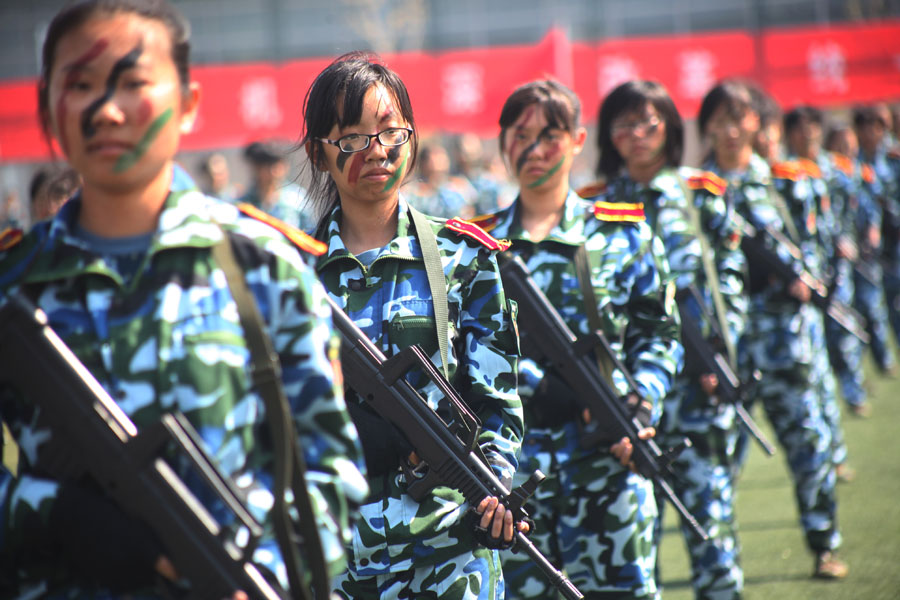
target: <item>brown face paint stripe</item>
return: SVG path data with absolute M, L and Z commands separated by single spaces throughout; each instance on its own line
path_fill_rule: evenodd
M 172 117 L 174 113 L 173 109 L 170 107 L 156 118 L 151 124 L 141 139 L 133 149 L 119 157 L 113 168 L 114 173 L 119 173 L 133 166 L 143 155 L 164 126 Z
M 356 184 L 359 178 L 360 173 L 365 161 L 365 157 L 364 155 L 366 151 L 361 151 L 363 152 L 354 153 L 350 168 L 348 174 L 348 182 L 351 184 Z
M 81 119 L 81 126 L 83 135 L 86 140 L 96 134 L 96 129 L 92 123 L 94 114 L 112 97 L 119 78 L 124 71 L 134 67 L 143 51 L 143 41 L 141 40 L 133 49 L 115 63 L 107 79 L 106 89 L 103 95 L 91 104 L 83 111 Z
M 539 186 L 543 184 L 547 181 L 560 169 L 563 164 L 565 160 L 565 155 L 558 162 L 540 177 L 533 182 L 527 185 L 528 188 L 534 188 Z
M 399 166 L 392 175 L 386 182 L 382 192 L 386 192 L 393 188 L 401 178 L 405 169 L 406 165 L 409 155 L 407 154 Z
M 100 55 L 108 47 L 108 41 L 104 38 L 95 42 L 93 46 L 79 58 L 64 67 L 66 74 L 63 85 L 63 90 L 57 102 L 56 109 L 57 121 L 59 125 L 60 137 L 60 145 L 64 153 L 67 154 L 67 147 L 64 134 L 67 117 L 67 110 L 66 99 L 68 95 L 68 88 L 80 75 L 81 69 Z

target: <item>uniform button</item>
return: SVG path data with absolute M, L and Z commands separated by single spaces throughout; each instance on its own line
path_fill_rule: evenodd
M 123 389 L 117 389 L 115 393 L 115 399 L 120 401 L 125 399 L 127 395 L 126 391 Z
M 355 280 L 350 280 L 348 284 L 351 291 L 359 291 L 365 288 L 364 280 L 360 279 Z

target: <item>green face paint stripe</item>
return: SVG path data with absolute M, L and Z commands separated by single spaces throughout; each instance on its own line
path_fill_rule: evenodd
M 408 153 L 398 168 L 390 178 L 386 182 L 382 192 L 386 192 L 390 190 L 397 182 L 402 176 L 409 156 Z
M 565 157 L 564 157 L 543 175 L 539 178 L 533 182 L 527 185 L 528 188 L 534 188 L 539 186 L 543 184 L 558 171 L 565 161 Z
M 119 173 L 133 166 L 147 150 L 150 145 L 157 136 L 161 130 L 174 114 L 174 110 L 170 107 L 156 118 L 151 124 L 141 139 L 132 150 L 122 155 L 115 164 L 113 170 L 115 173 Z

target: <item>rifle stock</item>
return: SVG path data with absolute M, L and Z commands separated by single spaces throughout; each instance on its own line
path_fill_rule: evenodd
M 586 337 L 577 338 L 534 282 L 526 266 L 519 257 L 503 253 L 501 257 L 501 275 L 506 294 L 518 303 L 520 336 L 529 356 L 554 369 L 575 392 L 577 401 L 590 411 L 594 420 L 602 426 L 607 437 L 613 439 L 630 438 L 633 448 L 632 458 L 639 473 L 654 483 L 699 538 L 708 540 L 708 534 L 678 498 L 667 479 L 674 476 L 669 464 L 680 449 L 663 452 L 653 439 L 641 440 L 637 434 L 643 427 L 617 392 L 601 375 L 592 354 L 597 349 L 608 354 L 614 364 L 626 377 L 633 392 L 637 393 L 638 388 L 616 356 L 602 332 L 597 331 Z M 689 441 L 685 439 L 682 447 L 689 445 Z
M 524 485 L 510 491 L 495 475 L 477 443 L 480 426 L 477 416 L 472 414 L 456 391 L 437 370 L 418 345 L 406 348 L 388 359 L 334 302 L 329 297 L 335 328 L 342 336 L 341 353 L 342 370 L 346 383 L 384 419 L 395 426 L 408 440 L 422 462 L 417 465 L 400 464 L 408 483 L 408 494 L 419 502 L 437 486 L 446 486 L 458 490 L 470 505 L 474 506 L 487 496 L 494 496 L 512 512 L 515 524 L 528 518 L 523 504 L 544 477 L 538 470 Z M 541 570 L 556 589 L 568 600 L 578 600 L 584 597 L 567 577 L 555 568 L 526 535 L 514 526 L 515 550 L 525 552 Z M 456 418 L 448 425 L 404 378 L 411 368 L 419 368 L 438 388 L 454 409 Z
M 87 478 L 95 482 L 124 512 L 142 520 L 154 531 L 180 576 L 190 583 L 189 597 L 202 599 L 231 597 L 236 590 L 243 590 L 251 599 L 286 600 L 291 596 L 269 583 L 249 559 L 262 533 L 262 527 L 247 510 L 237 488 L 223 476 L 203 448 L 199 436 L 183 414 L 166 414 L 158 423 L 140 432 L 94 377 L 49 326 L 45 314 L 22 298 L 14 295 L 0 310 L 0 381 L 14 385 L 41 409 L 40 418 L 50 426 L 54 436 L 39 458 L 40 469 L 59 480 Z M 248 543 L 242 546 L 224 537 L 226 532 L 161 456 L 173 447 L 249 533 Z

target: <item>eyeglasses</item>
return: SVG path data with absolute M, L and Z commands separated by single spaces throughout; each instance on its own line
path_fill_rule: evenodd
M 409 128 L 396 128 L 389 128 L 375 134 L 360 134 L 356 133 L 343 136 L 337 140 L 333 140 L 322 138 L 315 138 L 319 141 L 336 146 L 344 153 L 352 153 L 359 152 L 366 149 L 370 146 L 372 138 L 377 138 L 380 144 L 384 147 L 393 147 L 405 144 L 409 139 L 413 130 Z
M 638 121 L 620 122 L 613 123 L 611 127 L 611 133 L 615 136 L 621 136 L 626 134 L 637 135 L 650 135 L 654 134 L 661 123 L 661 121 L 658 117 L 654 116 L 649 118 Z

